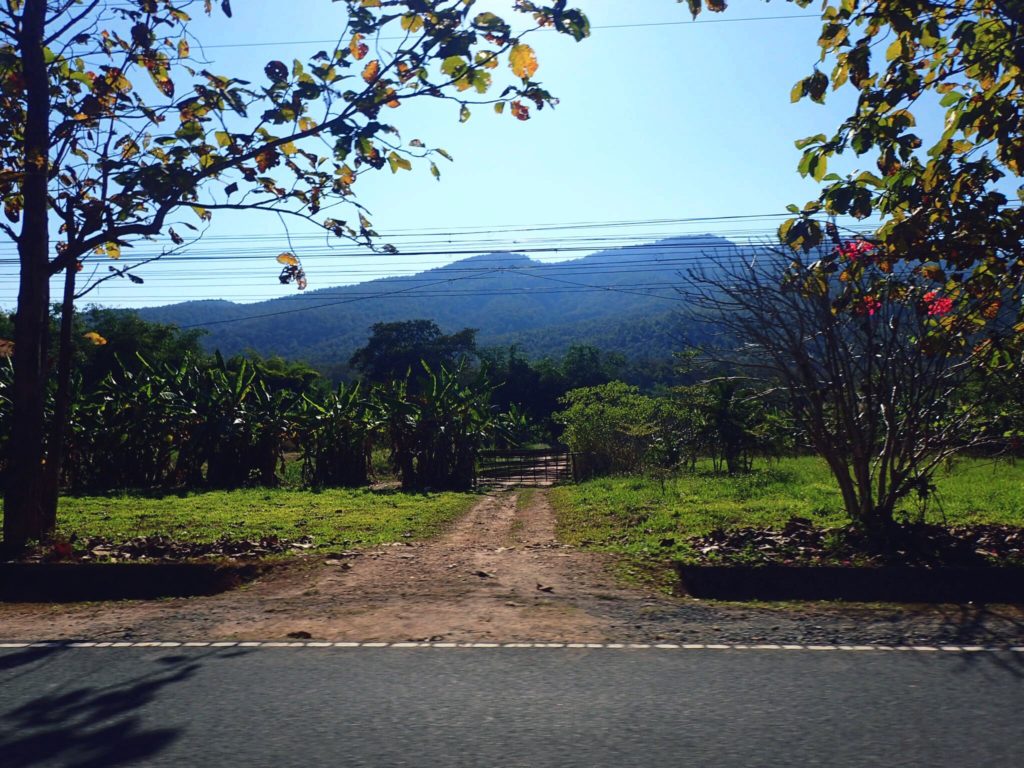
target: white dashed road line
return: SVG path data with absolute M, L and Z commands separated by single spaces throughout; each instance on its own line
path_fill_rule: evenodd
M 885 645 L 759 644 L 755 645 L 741 644 L 609 643 L 541 642 L 405 642 L 243 641 L 143 641 L 136 642 L 49 641 L 45 642 L 0 642 L 0 649 L 51 648 L 73 649 L 114 648 L 261 648 L 265 649 L 286 648 L 390 648 L 394 649 L 417 648 L 446 649 L 510 649 L 617 650 L 646 650 L 650 649 L 666 651 L 719 650 L 742 651 L 814 651 L 879 652 L 1016 653 L 1024 654 L 1024 646 L 931 645 L 909 645 L 895 646 Z

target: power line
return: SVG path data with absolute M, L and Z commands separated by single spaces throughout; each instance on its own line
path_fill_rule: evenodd
M 311 310 L 337 306 L 376 299 L 393 297 L 403 294 L 408 294 L 420 288 L 470 279 L 479 279 L 479 275 L 466 275 L 435 281 L 424 286 L 408 286 L 400 289 L 373 294 L 356 296 L 342 300 L 260 314 L 181 326 L 183 330 L 221 325 L 275 317 Z M 637 291 L 612 285 L 595 285 L 527 272 L 511 270 L 516 274 L 565 284 L 593 291 L 619 293 L 675 302 L 687 302 L 685 298 L 658 295 L 654 293 Z M 511 271 L 507 268 L 492 268 L 493 273 Z
M 813 19 L 820 21 L 821 17 L 817 14 L 794 14 L 790 15 L 739 17 L 705 18 L 703 19 L 655 22 L 642 22 L 602 25 L 591 25 L 590 30 L 613 30 L 646 28 L 700 26 L 712 24 L 724 24 L 775 21 L 808 20 Z M 265 41 L 203 45 L 201 49 L 228 49 L 304 45 L 338 45 L 338 38 L 324 39 L 281 41 Z M 386 41 L 405 40 L 405 36 L 384 36 L 376 39 Z
M 784 218 L 793 215 L 786 212 L 773 213 L 613 221 L 609 222 L 576 222 L 563 224 L 499 225 L 485 228 L 481 227 L 396 230 L 380 234 L 378 239 L 382 242 L 393 240 L 422 240 L 437 244 L 447 238 L 464 238 L 470 235 L 507 235 L 513 233 L 566 232 L 585 230 L 628 229 L 662 227 L 671 227 L 676 237 L 680 234 L 676 228 L 690 225 L 719 224 L 726 222 L 754 222 Z M 254 242 L 271 242 L 282 243 L 283 235 L 238 233 L 238 234 L 204 236 L 198 243 L 216 243 L 235 240 L 243 243 L 249 251 Z M 291 238 L 296 241 L 321 240 L 330 241 L 332 237 L 328 232 L 294 233 Z M 650 231 L 619 235 L 632 240 L 647 239 L 658 235 Z M 518 239 L 514 241 L 471 241 L 473 245 L 509 243 L 512 248 L 523 243 Z M 713 235 L 725 236 L 742 230 L 720 230 Z M 742 233 L 758 234 L 767 230 L 747 230 Z M 196 255 L 205 251 L 189 249 L 189 255 Z M 0 259 L 0 263 L 13 263 L 11 257 Z M 606 235 L 596 239 L 611 242 L 612 238 Z M 10 243 L 8 253 L 15 254 L 14 245 Z M 559 242 L 569 242 L 571 238 L 559 237 Z M 360 249 L 357 253 L 366 253 L 366 249 Z M 0 245 L 0 254 L 5 251 Z
M 383 298 L 437 298 L 460 295 L 520 295 L 524 291 L 506 286 L 474 291 L 429 290 L 457 280 L 485 280 L 516 275 L 557 282 L 579 293 L 602 291 L 676 300 L 662 295 L 669 285 L 636 282 L 645 273 L 680 275 L 709 259 L 720 260 L 762 245 L 774 238 L 774 230 L 736 228 L 742 222 L 756 223 L 791 215 L 786 212 L 699 217 L 548 224 L 510 224 L 488 227 L 456 227 L 398 230 L 411 241 L 398 254 L 369 254 L 354 250 L 298 250 L 309 275 L 322 285 L 364 275 L 380 275 L 382 271 L 402 281 L 400 290 L 390 290 L 387 276 L 370 281 L 361 292 L 321 290 L 290 297 L 269 297 L 258 304 L 277 300 L 302 301 L 303 307 L 290 307 L 285 313 Z M 252 236 L 222 235 L 212 249 L 195 249 L 188 256 L 166 256 L 158 271 L 161 288 L 185 288 L 200 281 L 229 284 L 235 295 L 220 294 L 221 299 L 252 298 L 238 292 L 246 288 L 272 285 L 270 279 L 239 282 L 236 264 L 255 261 L 271 264 L 269 255 L 253 255 Z M 173 303 L 180 297 L 163 290 L 157 296 L 133 291 L 125 301 Z M 612 278 L 597 285 L 566 279 L 572 277 L 591 278 L 600 276 Z M 150 255 L 142 253 L 120 259 L 122 269 Z M 679 234 L 681 228 L 718 224 L 701 233 Z M 423 270 L 435 259 L 452 260 L 467 256 L 472 258 Z M 273 312 L 216 322 L 236 322 L 281 314 Z M 550 260 L 575 253 L 588 253 L 584 258 Z M 243 250 L 230 245 L 244 237 L 247 245 Z M 231 268 L 209 268 L 209 264 L 230 264 Z M 510 265 L 509 258 L 529 256 Z M 641 243 L 638 238 L 664 238 Z M 450 241 L 438 244 L 439 237 L 448 237 Z M 274 235 L 264 235 L 266 240 L 279 239 Z M 481 235 L 493 235 L 493 239 L 481 239 Z M 397 272 L 413 272 L 399 278 Z M 364 264 L 369 257 L 378 263 Z M 519 234 L 537 234 L 533 239 Z M 658 232 L 663 226 L 672 230 Z

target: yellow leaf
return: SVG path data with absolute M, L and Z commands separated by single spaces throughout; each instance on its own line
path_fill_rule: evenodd
M 178 54 L 180 58 L 186 58 L 189 56 L 190 50 L 189 44 L 186 39 L 181 39 L 178 43 Z
M 301 131 L 308 131 L 314 129 L 317 125 L 316 121 L 308 117 L 302 117 L 299 121 L 299 127 Z
M 363 8 L 377 7 L 381 7 L 381 0 L 362 0 L 361 4 Z
M 278 255 L 276 259 L 278 263 L 291 266 L 299 266 L 299 261 L 292 253 L 285 252 Z
M 115 242 L 107 242 L 104 247 L 104 251 L 107 256 L 113 259 L 119 259 L 121 255 L 121 248 L 119 244 Z
M 287 142 L 279 146 L 280 151 L 287 156 L 290 156 L 295 154 L 299 151 L 293 142 Z
M 83 334 L 83 337 L 87 339 L 97 346 L 102 346 L 108 343 L 107 339 L 94 330 Z
M 376 59 L 369 62 L 365 67 L 362 73 L 362 76 L 365 82 L 372 83 L 378 76 L 380 72 L 380 62 Z
M 532 48 L 525 44 L 518 44 L 513 47 L 509 55 L 509 65 L 515 75 L 525 80 L 531 78 L 537 70 L 538 66 L 538 61 Z

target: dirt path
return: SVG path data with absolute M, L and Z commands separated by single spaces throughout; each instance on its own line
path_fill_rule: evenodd
M 396 545 L 333 557 L 319 556 L 278 569 L 256 583 L 221 595 L 198 598 L 63 605 L 0 604 L 0 640 L 82 639 L 97 640 L 275 640 L 299 633 L 322 641 L 557 641 L 592 642 L 627 641 L 856 643 L 957 642 L 1019 644 L 1024 638 L 1024 613 L 1018 609 L 988 610 L 971 606 L 894 609 L 831 605 L 751 607 L 668 598 L 649 591 L 619 587 L 608 573 L 609 557 L 558 544 L 554 531 L 554 517 L 545 492 L 538 491 L 521 500 L 514 492 L 485 497 L 445 535 L 431 542 Z
M 284 568 L 246 588 L 211 597 L 144 602 L 42 606 L 0 605 L 0 638 L 13 639 L 40 635 L 94 639 L 98 637 L 236 639 L 280 638 L 296 632 L 307 632 L 316 639 L 373 641 L 426 640 L 534 640 L 574 638 L 584 641 L 605 639 L 607 619 L 592 608 L 608 601 L 637 599 L 635 593 L 616 587 L 605 571 L 606 558 L 560 545 L 555 540 L 553 514 L 543 493 L 532 494 L 530 504 L 520 505 L 514 492 L 485 497 L 442 538 L 429 542 L 384 547 Z

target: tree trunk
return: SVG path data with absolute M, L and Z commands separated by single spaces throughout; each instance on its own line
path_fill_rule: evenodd
M 61 313 L 60 334 L 57 371 L 57 385 L 49 439 L 47 445 L 46 483 L 44 496 L 46 504 L 44 526 L 49 532 L 55 529 L 58 500 L 65 454 L 72 396 L 71 389 L 71 379 L 74 350 L 72 340 L 74 320 L 74 305 L 77 270 L 72 266 L 66 269 Z
M 19 552 L 30 539 L 45 539 L 51 535 L 53 522 L 48 513 L 55 500 L 51 501 L 46 483 L 44 438 L 49 313 L 49 245 L 47 192 L 49 161 L 49 89 L 43 46 L 46 6 L 45 0 L 28 0 L 23 13 L 21 34 L 18 41 L 25 85 L 26 118 L 23 151 L 24 166 L 22 227 L 18 242 L 20 270 L 18 306 L 15 318 L 14 382 L 12 394 L 13 413 L 4 502 L 4 546 L 8 551 Z

